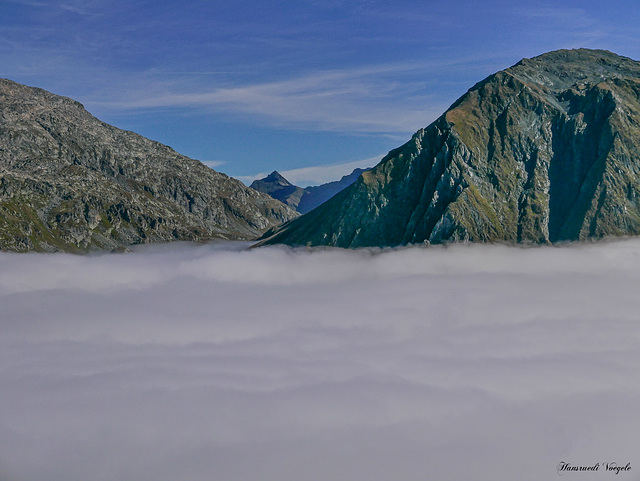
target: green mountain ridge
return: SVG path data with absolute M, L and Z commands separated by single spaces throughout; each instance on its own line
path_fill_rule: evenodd
M 352 185 L 316 209 L 265 234 L 262 244 L 321 245 L 344 247 L 382 246 L 463 241 L 481 242 L 548 243 L 640 234 L 640 63 L 602 50 L 577 49 L 556 51 L 522 61 L 485 79 L 474 86 L 429 126 L 416 132 L 410 141 L 389 153 L 376 167 L 365 173 Z

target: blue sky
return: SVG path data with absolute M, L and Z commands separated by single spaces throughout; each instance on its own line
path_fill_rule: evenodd
M 232 1 L 0 0 L 0 76 L 80 100 L 91 113 L 107 122 L 172 146 L 179 152 L 209 163 L 216 169 L 247 181 L 253 176 L 279 169 L 299 186 L 338 178 L 356 166 L 372 165 L 388 151 L 406 141 L 414 131 L 429 124 L 472 85 L 488 75 L 529 57 L 560 48 L 604 48 L 632 58 L 640 59 L 640 12 L 636 1 L 568 1 L 564 2 L 470 1 L 443 2 L 402 0 L 391 2 L 371 0 L 336 1 L 330 0 Z

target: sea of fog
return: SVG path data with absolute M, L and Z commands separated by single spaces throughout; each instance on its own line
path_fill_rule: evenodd
M 130 253 L 86 256 L 0 253 L 0 481 L 508 481 L 575 480 L 640 480 L 640 239 L 607 243 L 556 247 L 463 246 L 349 251 L 276 248 L 246 249 L 247 244 L 227 243 L 147 247 Z M 587 472 L 558 471 L 559 463 L 595 469 Z

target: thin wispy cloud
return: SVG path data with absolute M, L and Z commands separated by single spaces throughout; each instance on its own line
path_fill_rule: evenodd
M 6 3 L 11 3 L 19 5 L 29 6 L 36 7 L 45 7 L 49 5 L 45 2 L 43 2 L 35 0 L 6 0 Z
M 585 28 L 590 28 L 598 23 L 595 19 L 588 15 L 585 9 L 560 6 L 549 6 L 544 8 L 537 7 L 517 8 L 516 11 L 525 16 L 533 20 L 540 20 L 544 22 L 552 21 L 561 23 L 565 25 L 580 29 Z
M 570 247 L 513 248 L 502 246 L 466 246 L 347 251 L 276 248 L 246 250 L 244 243 L 158 246 L 123 255 L 0 255 L 0 476 L 8 480 L 84 481 L 88 479 L 286 481 L 422 479 L 496 481 L 555 479 L 557 464 L 631 463 L 632 471 L 619 473 L 615 479 L 633 481 L 638 462 L 636 417 L 640 385 L 639 323 L 640 243 L 635 239 L 613 243 Z M 588 478 L 602 481 L 614 475 L 601 469 Z
M 97 100 L 92 103 L 109 109 L 124 110 L 171 108 L 185 108 L 210 109 L 238 115 L 262 118 L 266 122 L 290 128 L 330 130 L 328 131 L 406 133 L 432 122 L 456 98 L 443 99 L 429 96 L 427 86 L 434 81 L 434 72 L 444 69 L 461 69 L 460 62 L 448 64 L 420 65 L 411 64 L 407 65 L 390 64 L 367 68 L 321 71 L 290 79 L 242 86 L 230 86 L 216 87 L 209 91 L 184 93 L 175 91 L 181 87 L 177 82 L 166 83 L 158 82 L 145 92 L 121 92 L 122 100 L 113 100 L 106 103 Z M 408 76 L 415 77 L 417 71 L 422 72 L 422 80 L 405 81 Z

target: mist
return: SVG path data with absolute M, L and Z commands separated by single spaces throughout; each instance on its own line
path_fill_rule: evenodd
M 96 481 L 100 480 L 207 481 L 370 481 L 409 480 L 540 481 L 564 474 L 567 479 L 640 479 L 640 239 L 615 242 L 554 247 L 461 246 L 364 250 L 265 248 L 247 250 L 245 243 L 187 244 L 141 248 L 131 253 L 80 256 L 0 253 L 0 481 Z M 597 472 L 557 472 L 561 461 L 577 466 L 601 465 Z M 630 464 L 630 471 L 607 472 L 603 463 Z

